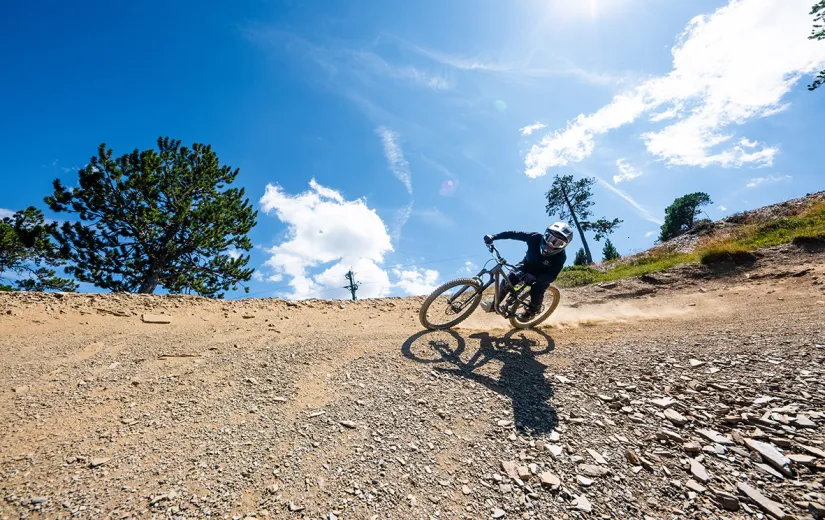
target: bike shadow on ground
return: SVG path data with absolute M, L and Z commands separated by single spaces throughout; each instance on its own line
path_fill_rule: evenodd
M 474 381 L 497 393 L 508 397 L 512 400 L 513 422 L 518 432 L 526 435 L 537 436 L 551 432 L 558 425 L 556 409 L 549 402 L 554 396 L 553 387 L 545 376 L 547 366 L 538 360 L 537 356 L 551 352 L 555 349 L 555 341 L 546 333 L 538 328 L 526 331 L 512 330 L 501 336 L 493 336 L 488 331 L 470 334 L 469 339 L 478 340 L 478 349 L 468 355 L 463 355 L 468 342 L 456 331 L 422 331 L 408 338 L 402 346 L 403 356 L 418 362 L 435 364 L 433 370 Z M 479 372 L 479 368 L 492 361 L 497 361 L 501 367 L 497 378 Z

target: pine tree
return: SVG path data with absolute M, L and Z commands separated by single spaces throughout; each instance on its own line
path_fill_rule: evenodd
M 580 248 L 577 252 L 574 259 L 573 265 L 578 266 L 586 266 L 590 264 L 588 260 L 587 254 L 584 248 Z
M 74 291 L 78 285 L 70 279 L 58 277 L 54 268 L 63 264 L 64 261 L 55 243 L 50 240 L 49 228 L 55 226 L 46 224 L 42 212 L 33 207 L 17 212 L 13 216 L 0 219 L 0 290 L 47 291 L 45 290 Z
M 66 189 L 57 178 L 54 182 L 54 193 L 45 199 L 53 211 L 74 213 L 79 221 L 65 223 L 53 232 L 63 252 L 74 264 L 66 269 L 78 279 L 112 291 L 145 293 L 152 294 L 160 285 L 172 293 L 191 292 L 208 296 L 222 296 L 222 292 L 250 280 L 253 270 L 245 268 L 250 257 L 239 252 L 251 250 L 252 244 L 247 234 L 255 224 L 257 215 L 242 189 L 229 187 L 240 172 L 222 164 L 210 146 L 195 143 L 191 149 L 181 146 L 179 141 L 159 137 L 157 150 L 134 151 L 116 158 L 102 143 L 88 165 L 80 170 L 76 189 Z
M 605 243 L 602 252 L 603 261 L 608 261 L 615 260 L 621 258 L 621 256 L 615 247 L 612 243 L 608 237 Z
M 580 236 L 587 262 L 580 265 L 586 265 L 592 263 L 592 256 L 584 232 L 589 231 L 595 232 L 594 239 L 597 241 L 613 232 L 623 221 L 617 218 L 612 220 L 602 218 L 592 222 L 590 218 L 593 214 L 590 209 L 594 204 L 591 188 L 596 182 L 596 178 L 583 178 L 576 181 L 571 175 L 559 177 L 557 174 L 554 178 L 551 190 L 546 193 L 547 200 L 546 211 L 551 216 L 558 214 L 561 219 L 576 226 Z
M 663 242 L 679 236 L 692 228 L 696 218 L 701 212 L 700 207 L 713 203 L 708 194 L 701 192 L 695 192 L 678 198 L 669 206 L 665 210 L 666 215 L 658 241 Z
M 825 0 L 819 0 L 812 8 L 811 12 L 809 14 L 814 16 L 814 23 L 812 33 L 808 38 L 812 40 L 825 40 Z M 822 86 L 825 82 L 825 70 L 821 70 L 812 84 L 808 86 L 808 89 L 812 91 Z

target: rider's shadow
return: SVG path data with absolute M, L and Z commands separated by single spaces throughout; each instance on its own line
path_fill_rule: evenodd
M 511 399 L 512 403 L 514 424 L 519 433 L 537 436 L 551 432 L 557 426 L 557 413 L 548 401 L 553 398 L 553 388 L 545 376 L 547 366 L 538 360 L 536 356 L 554 350 L 555 344 L 552 338 L 541 330 L 533 329 L 532 333 L 541 336 L 541 340 L 534 339 L 519 331 L 510 331 L 502 337 L 495 337 L 486 332 L 474 333 L 470 338 L 479 340 L 479 347 L 466 363 L 459 358 L 465 347 L 465 340 L 454 331 L 446 331 L 459 343 L 453 352 L 442 352 L 441 361 L 455 365 L 455 368 L 435 367 L 437 371 L 444 372 L 469 379 Z M 501 369 L 497 378 L 478 373 L 478 368 L 494 360 L 501 363 Z M 418 334 L 405 343 L 404 354 L 411 358 L 409 344 L 419 338 L 422 334 Z M 431 342 L 431 347 L 436 348 L 445 346 L 444 342 Z

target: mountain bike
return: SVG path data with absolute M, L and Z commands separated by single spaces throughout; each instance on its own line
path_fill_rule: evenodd
M 489 260 L 478 274 L 472 278 L 460 278 L 444 283 L 433 291 L 423 303 L 419 313 L 419 318 L 422 325 L 429 330 L 442 330 L 451 328 L 468 318 L 481 302 L 487 289 L 493 286 L 493 297 L 488 312 L 494 312 L 506 318 L 514 328 L 523 329 L 535 327 L 545 321 L 556 309 L 560 301 L 559 289 L 552 285 L 547 289 L 541 309 L 530 320 L 522 321 L 519 315 L 529 308 L 529 284 L 521 282 L 514 285 L 509 281 L 509 274 L 519 270 L 502 258 L 495 246 L 491 244 L 487 246 L 493 258 Z M 488 269 L 489 262 L 495 262 L 494 266 Z

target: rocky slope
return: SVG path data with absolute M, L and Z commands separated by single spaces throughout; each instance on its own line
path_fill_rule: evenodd
M 769 222 L 777 218 L 795 216 L 811 205 L 825 201 L 825 190 L 802 197 L 775 204 L 733 214 L 718 221 L 701 220 L 689 231 L 682 235 L 635 255 L 626 257 L 625 261 L 638 257 L 647 255 L 660 249 L 688 253 L 693 251 L 702 239 L 724 237 L 744 225 Z
M 505 321 L 478 313 L 453 332 L 426 333 L 416 321 L 420 298 L 351 302 L 217 301 L 198 298 L 116 295 L 0 294 L 0 517 L 5 518 L 502 518 L 822 518 L 825 489 L 825 267 L 822 254 L 783 248 L 764 253 L 754 266 L 718 272 L 696 266 L 618 284 L 562 292 L 563 306 L 541 331 L 507 331 Z

